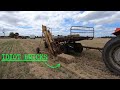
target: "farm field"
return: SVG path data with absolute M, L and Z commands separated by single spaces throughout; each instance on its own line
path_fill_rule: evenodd
M 97 50 L 88 50 L 84 49 L 84 50 L 79 56 L 75 56 L 75 59 L 73 63 L 67 64 L 64 63 L 51 58 L 50 56 L 49 59 L 49 64 L 54 64 L 59 63 L 63 65 L 64 65 L 57 69 L 52 69 L 48 67 L 41 62 L 0 62 L 0 79 L 120 79 L 120 76 L 117 76 L 110 72 L 106 67 L 103 61 L 102 60 L 102 53 Z M 36 48 L 39 46 L 42 51 L 46 51 L 47 52 L 44 48 L 43 41 L 40 39 L 0 39 L 0 54 L 11 54 L 35 54 L 36 52 Z M 84 41 L 79 41 L 83 44 L 81 45 L 87 46 L 100 47 L 102 48 L 109 39 L 102 39 L 96 38 L 96 39 Z M 1 56 L 0 59 L 1 61 Z

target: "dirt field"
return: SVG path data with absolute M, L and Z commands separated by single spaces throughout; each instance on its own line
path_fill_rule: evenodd
M 54 65 L 52 64 L 60 63 L 62 66 L 60 68 L 56 69 L 52 69 L 48 67 L 41 62 L 0 62 L 0 79 L 120 79 L 120 76 L 117 76 L 112 73 L 107 69 L 102 60 L 101 52 L 100 52 L 97 50 L 88 50 L 84 49 L 84 50 L 79 56 L 75 56 L 75 61 L 69 64 L 66 64 L 62 62 L 58 61 L 54 59 L 49 58 L 49 64 Z M 5 53 L 3 54 L 7 53 L 26 54 L 24 53 L 31 54 L 36 53 L 36 47 L 40 46 L 41 48 L 41 50 L 46 51 L 44 48 L 43 43 L 40 39 L 4 39 L 0 39 L 0 54 Z M 82 45 L 89 46 L 99 47 L 103 47 L 104 45 L 109 39 L 95 39 L 93 40 L 85 41 L 81 41 Z M 41 41 L 41 43 L 39 42 Z

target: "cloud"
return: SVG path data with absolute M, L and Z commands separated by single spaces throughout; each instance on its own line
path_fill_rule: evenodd
M 95 28 L 96 34 L 97 36 L 99 32 L 99 36 L 106 31 L 108 31 L 107 35 L 112 35 L 109 33 L 113 32 L 116 27 L 118 27 L 118 24 L 114 25 L 112 24 L 117 23 L 119 23 L 120 21 L 120 11 L 0 11 L 0 31 L 0 35 L 4 35 L 2 34 L 1 33 L 2 29 L 4 28 L 6 29 L 6 33 L 9 33 L 11 31 L 20 33 L 22 35 L 29 35 L 32 33 L 36 35 L 41 35 L 41 31 L 42 25 L 45 25 L 51 28 L 52 28 L 53 34 L 58 35 L 56 34 L 61 34 L 65 35 L 69 34 L 70 30 L 69 32 L 71 26 L 77 26 L 75 25 L 84 26 L 92 26 Z M 115 26 L 113 27 L 108 27 L 111 25 Z M 109 25 L 109 26 L 105 26 L 105 25 Z M 7 35 L 9 34 L 5 34 Z
M 113 34 L 112 33 L 114 32 L 115 28 L 113 27 L 106 27 L 102 25 L 96 25 L 94 26 L 95 32 L 95 37 L 106 36 L 112 36 Z
M 19 22 L 22 21 L 22 18 L 18 17 L 18 15 L 17 14 L 12 12 L 10 13 L 7 12 L 5 13 L 4 14 L 0 16 L 0 20 L 4 22 L 9 23 L 15 25 Z

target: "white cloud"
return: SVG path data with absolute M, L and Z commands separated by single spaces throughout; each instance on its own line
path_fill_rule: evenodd
M 111 34 L 114 32 L 115 28 L 113 27 L 106 27 L 102 25 L 96 25 L 94 26 L 95 32 L 95 37 L 100 36 L 98 37 L 103 36 L 113 35 Z
M 120 11 L 85 11 L 87 12 L 80 13 L 73 16 L 73 20 L 74 18 L 75 22 L 79 23 L 77 22 L 83 22 L 82 26 L 83 25 L 87 25 L 85 24 L 91 23 L 96 25 L 99 24 L 103 25 L 104 24 L 111 24 L 116 22 L 120 22 Z
M 108 29 L 111 31 L 114 28 L 102 26 L 105 24 L 111 24 L 116 22 L 120 22 L 120 12 L 118 11 L 87 11 L 83 12 L 77 11 L 1 11 L 0 14 L 0 27 L 2 28 L 6 28 L 6 32 L 12 30 L 14 31 L 12 32 L 19 32 L 19 33 L 24 35 L 28 35 L 32 33 L 34 33 L 36 35 L 41 35 L 41 28 L 42 24 L 47 26 L 53 29 L 55 35 L 56 34 L 60 33 L 63 34 L 67 34 L 67 32 L 63 32 L 70 29 L 69 28 L 74 25 L 71 24 L 78 25 L 85 25 L 85 26 L 90 24 L 94 24 L 95 29 L 100 31 L 101 32 Z M 25 29 L 23 28 L 16 28 L 19 26 L 29 26 L 34 28 Z M 66 19 L 71 19 L 74 20 L 70 23 L 66 23 L 64 20 Z M 0 31 L 2 30 L 1 28 Z M 69 35 L 69 30 L 68 32 Z M 2 35 L 1 33 L 0 35 Z

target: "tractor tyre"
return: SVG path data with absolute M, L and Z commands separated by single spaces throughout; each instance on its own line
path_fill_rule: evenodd
M 113 38 L 106 43 L 103 49 L 102 56 L 103 56 L 103 60 L 107 68 L 112 72 L 118 75 L 120 75 L 120 37 L 117 37 Z

